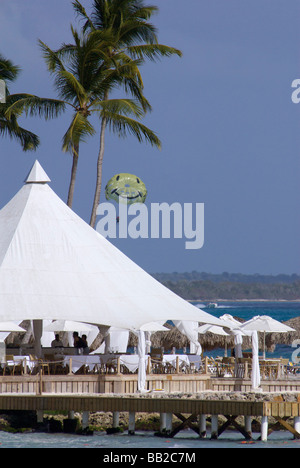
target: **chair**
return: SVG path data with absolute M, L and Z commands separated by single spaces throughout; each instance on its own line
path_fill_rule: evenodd
M 235 374 L 235 358 L 233 357 L 224 357 L 222 360 L 222 373 L 224 377 L 233 377 Z
M 151 364 L 151 368 L 153 373 L 160 374 L 164 373 L 163 356 L 163 350 L 160 348 L 152 348 L 151 353 L 150 351 Z
M 11 375 L 14 373 L 15 362 L 14 361 L 14 356 L 12 355 L 6 355 L 6 358 L 4 363 L 3 364 L 3 375 L 7 374 L 6 373 L 7 370 L 10 376 Z
M 51 372 L 54 373 L 55 373 L 55 368 L 54 355 L 52 354 L 45 354 L 44 359 L 45 360 L 39 360 L 39 364 L 43 370 L 47 370 L 48 374 L 49 376 Z
M 31 374 L 34 375 L 40 371 L 46 369 L 48 373 L 49 376 L 50 374 L 50 369 L 49 362 L 47 362 L 42 359 L 37 358 L 37 357 L 30 354 L 29 356 L 30 360 L 29 365 L 30 363 Z

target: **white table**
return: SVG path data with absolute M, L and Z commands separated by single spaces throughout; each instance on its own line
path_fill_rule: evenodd
M 100 357 L 101 364 L 106 365 L 108 364 L 117 365 L 118 358 L 119 360 L 121 365 L 124 365 L 129 371 L 133 373 L 137 371 L 139 363 L 139 356 L 136 354 L 123 354 L 117 355 L 113 354 L 109 354 L 107 355 L 102 355 L 98 356 Z M 148 356 L 145 356 L 145 364 L 147 364 L 148 358 Z
M 20 356 L 13 356 L 13 359 L 9 359 L 5 361 L 4 360 L 5 365 L 9 368 L 14 368 L 15 366 L 22 365 L 25 373 L 28 366 L 30 373 L 37 363 L 37 362 L 31 360 L 29 356 L 27 355 L 22 355 Z
M 102 355 L 91 355 L 65 356 L 63 362 L 64 365 L 69 365 L 70 359 L 72 359 L 72 371 L 77 372 L 82 366 L 86 366 L 90 370 L 94 370 L 98 366 L 100 367 L 110 365 L 117 366 L 118 358 L 121 365 L 125 366 L 129 371 L 133 373 L 137 371 L 139 363 L 139 356 L 136 354 L 104 354 Z M 199 368 L 201 364 L 201 356 L 178 354 L 165 354 L 162 361 L 164 365 L 169 364 L 176 368 L 178 358 L 180 367 L 184 366 L 189 367 L 193 364 L 197 368 Z M 147 366 L 149 355 L 145 355 L 145 365 Z
M 195 369 L 199 370 L 201 368 L 202 364 L 202 359 L 201 355 L 188 355 L 189 365 L 194 365 Z
M 180 366 L 184 365 L 189 366 L 190 364 L 189 358 L 187 355 L 175 354 L 166 354 L 168 355 L 163 355 L 163 364 L 167 364 L 167 363 L 171 364 L 174 368 L 176 368 L 177 358 L 179 359 L 179 364 Z
M 100 357 L 99 356 L 91 355 L 71 355 L 69 356 L 65 356 L 63 362 L 65 366 L 70 364 L 70 358 L 72 361 L 72 370 L 73 372 L 77 372 L 82 366 L 86 366 L 89 370 L 94 370 L 97 365 L 101 365 Z

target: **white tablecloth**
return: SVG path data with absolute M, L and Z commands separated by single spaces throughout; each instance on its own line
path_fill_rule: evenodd
M 73 372 L 77 372 L 83 365 L 87 367 L 88 367 L 89 370 L 93 370 L 96 366 L 101 364 L 100 358 L 99 356 L 89 355 L 80 355 L 76 356 L 72 355 L 73 356 L 65 356 L 64 359 L 64 365 L 69 365 L 70 361 L 71 358 L 72 360 L 72 370 Z
M 138 354 L 130 354 L 132 355 L 124 354 L 119 355 L 111 354 L 106 354 L 104 355 L 94 355 L 64 356 L 64 365 L 69 365 L 70 358 L 72 358 L 72 368 L 73 372 L 78 371 L 83 365 L 87 366 L 92 371 L 97 365 L 117 364 L 117 359 L 120 358 L 120 364 L 126 366 L 130 372 L 137 372 L 139 359 Z M 163 364 L 169 363 L 176 369 L 176 361 L 178 356 L 180 367 L 182 364 L 189 366 L 193 363 L 197 369 L 201 364 L 201 356 L 177 354 L 165 354 L 163 357 Z M 149 356 L 147 354 L 144 359 L 147 366 Z
M 121 355 L 120 358 L 120 364 L 125 365 L 130 372 L 136 372 L 136 371 L 138 368 L 139 360 L 139 356 L 137 355 Z M 147 366 L 148 357 L 149 356 L 145 356 L 144 361 L 145 359 L 145 363 Z
M 172 365 L 172 366 L 176 368 L 177 356 L 179 359 L 179 365 L 180 365 L 184 364 L 188 366 L 191 364 L 187 355 L 171 354 L 166 354 L 168 355 L 163 355 L 163 362 L 164 364 L 168 363 Z
M 31 361 L 28 355 L 24 355 L 22 356 L 13 356 L 13 359 L 10 359 L 6 361 L 6 365 L 10 367 L 14 367 L 13 366 L 22 364 L 25 369 L 26 365 L 28 367 L 30 371 L 34 368 L 37 363 L 38 362 Z
M 191 365 L 193 364 L 197 370 L 198 369 L 201 367 L 202 363 L 202 359 L 200 355 L 188 355 L 189 364 Z

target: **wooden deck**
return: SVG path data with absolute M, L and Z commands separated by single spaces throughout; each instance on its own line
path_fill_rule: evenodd
M 81 412 L 86 414 L 90 412 L 111 412 L 115 415 L 121 412 L 129 412 L 131 423 L 130 433 L 134 433 L 135 413 L 160 413 L 161 421 L 165 421 L 164 427 L 161 424 L 162 434 L 173 438 L 180 430 L 190 427 L 201 437 L 206 436 L 206 421 L 207 415 L 211 415 L 211 438 L 217 439 L 229 426 L 233 426 L 247 439 L 252 439 L 251 422 L 252 417 L 261 417 L 261 440 L 267 440 L 268 432 L 268 416 L 276 419 L 279 425 L 293 434 L 295 438 L 300 439 L 300 401 L 293 402 L 271 401 L 244 401 L 204 400 L 192 398 L 181 398 L 147 395 L 131 396 L 125 395 L 121 396 L 95 395 L 10 395 L 0 395 L 0 410 L 36 411 L 41 415 L 44 411 Z M 174 414 L 182 423 L 175 428 L 172 427 L 172 418 Z M 225 416 L 226 422 L 219 426 L 218 419 L 219 414 Z M 245 427 L 236 421 L 237 416 L 244 416 Z M 290 417 L 294 417 L 294 427 L 287 421 Z M 195 421 L 199 424 L 194 425 Z
M 40 394 L 44 393 L 51 394 L 135 394 L 138 388 L 138 383 L 137 374 L 118 375 L 100 374 L 96 374 L 78 375 L 74 374 L 58 375 L 48 375 L 39 374 L 35 375 L 26 375 L 0 376 L 0 395 L 8 393 L 23 394 Z M 158 390 L 162 390 L 168 393 L 197 393 L 209 390 L 216 391 L 231 391 L 252 392 L 251 379 L 225 378 L 226 377 L 218 378 L 203 374 L 156 374 L 147 376 L 146 386 L 148 391 Z M 286 379 L 266 380 L 261 380 L 261 388 L 263 392 L 300 392 L 300 379 L 290 378 Z

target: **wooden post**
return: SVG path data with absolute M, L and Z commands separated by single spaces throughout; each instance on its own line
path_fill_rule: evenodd
M 72 373 L 72 359 L 70 356 L 69 363 L 69 375 L 73 374 Z
M 172 413 L 161 413 L 160 416 L 160 433 L 163 434 L 170 434 L 172 431 Z
M 282 368 L 281 369 L 281 364 L 280 361 L 277 365 L 277 378 L 280 378 L 282 374 L 281 370 Z
M 83 411 L 82 416 L 82 429 L 84 429 L 88 428 L 89 424 L 89 413 L 90 415 L 89 411 Z
M 245 365 L 244 370 L 244 378 L 246 378 L 247 380 L 248 376 L 248 362 L 246 361 L 245 360 L 244 367 Z
M 117 375 L 120 375 L 121 374 L 120 361 L 120 357 L 118 357 L 117 360 Z
M 147 367 L 147 374 L 150 375 L 151 373 L 151 356 L 148 356 Z
M 300 432 L 300 418 L 299 416 L 295 416 L 294 419 L 294 428 L 299 434 Z
M 209 357 L 205 356 L 205 360 L 204 371 L 205 374 L 208 374 L 208 358 Z
M 39 423 L 43 423 L 43 414 L 44 414 L 43 410 L 38 410 L 36 411 L 37 417 L 37 422 Z
M 179 356 L 176 356 L 176 374 L 179 374 Z
M 268 431 L 268 417 L 266 416 L 262 416 L 261 425 L 261 440 L 263 441 L 267 441 Z
M 206 438 L 207 433 L 206 422 L 206 416 L 205 414 L 201 414 L 199 420 L 199 434 L 200 438 Z
M 128 434 L 130 435 L 134 435 L 135 433 L 135 412 L 129 412 L 129 417 Z
M 218 415 L 212 415 L 211 418 L 211 439 L 218 439 Z
M 252 430 L 251 423 L 252 421 L 251 416 L 244 416 L 245 422 L 245 430 L 249 436 L 251 439 L 252 437 Z
M 43 385 L 43 381 L 42 374 L 43 376 L 43 371 L 42 367 L 40 367 L 39 374 L 39 395 L 42 395 Z
M 113 412 L 113 428 L 115 428 L 119 427 L 119 417 L 120 413 L 118 411 L 114 411 L 116 412 Z
M 25 375 L 27 375 L 27 363 L 26 358 L 22 361 L 22 366 L 24 376 Z
M 160 413 L 160 433 L 164 432 L 166 428 L 166 413 Z

